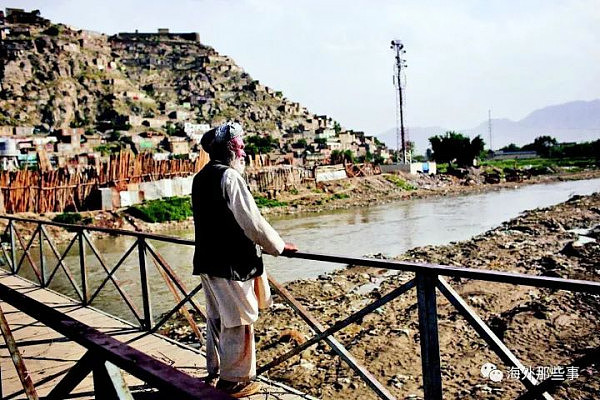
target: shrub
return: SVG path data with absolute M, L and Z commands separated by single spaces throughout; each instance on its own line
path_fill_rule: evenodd
M 346 193 L 336 193 L 331 197 L 334 199 L 345 199 L 350 197 L 350 195 Z
M 154 223 L 158 222 L 175 221 L 179 221 L 184 220 L 193 215 L 190 197 L 172 197 L 164 199 L 147 201 L 139 205 L 135 205 L 128 208 L 126 212 L 145 221 Z
M 287 203 L 286 202 L 282 202 L 274 199 L 269 199 L 263 196 L 254 196 L 255 201 L 258 207 L 261 208 L 268 207 L 266 208 L 277 207 L 282 207 L 287 205 Z
M 82 218 L 81 214 L 77 213 L 68 212 L 64 212 L 62 213 L 57 215 L 51 220 L 58 223 L 73 224 L 77 224 L 81 222 Z
M 384 177 L 387 181 L 393 183 L 397 187 L 403 190 L 416 190 L 417 188 L 403 179 L 396 175 L 385 174 Z

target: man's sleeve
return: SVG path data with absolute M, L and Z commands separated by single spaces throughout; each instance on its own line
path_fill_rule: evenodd
M 261 246 L 266 253 L 277 256 L 276 255 L 282 254 L 285 244 L 280 236 L 262 216 L 242 176 L 236 171 L 232 169 L 228 169 L 224 174 L 221 182 L 224 195 L 229 208 L 232 212 L 236 221 L 240 226 L 247 237 L 255 243 Z

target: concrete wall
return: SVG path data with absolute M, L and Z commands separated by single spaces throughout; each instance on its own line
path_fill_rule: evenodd
M 141 203 L 146 200 L 155 200 L 168 197 L 191 195 L 193 181 L 194 175 L 187 177 L 180 177 L 172 179 L 164 179 L 151 182 L 145 182 L 137 184 L 129 184 L 126 191 L 117 192 L 115 188 L 100 188 L 100 203 L 99 205 L 101 210 L 111 210 L 130 206 Z
M 414 162 L 409 164 L 399 164 L 381 165 L 381 171 L 385 173 L 391 173 L 389 172 L 399 171 L 412 174 L 424 173 L 429 174 L 437 174 L 437 167 L 435 162 L 424 162 L 420 163 L 418 162 Z
M 316 182 L 321 182 L 342 179 L 347 179 L 347 174 L 345 168 L 341 165 L 334 166 L 325 166 L 317 167 L 315 171 L 315 176 Z

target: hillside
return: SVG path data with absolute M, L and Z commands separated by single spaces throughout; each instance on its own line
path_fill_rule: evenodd
M 110 36 L 78 29 L 61 24 L 54 24 L 38 15 L 25 21 L 7 21 L 2 27 L 0 79 L 0 126 L 32 126 L 42 132 L 63 127 L 82 127 L 91 130 L 141 125 L 143 119 L 149 119 L 144 126 L 161 127 L 169 120 L 213 125 L 231 119 L 242 121 L 248 133 L 268 133 L 276 137 L 288 131 L 302 132 L 333 124 L 332 120 L 324 116 L 318 117 L 299 105 L 284 98 L 281 92 L 277 92 L 261 84 L 246 73 L 232 59 L 201 43 L 197 34 L 175 34 L 164 31 L 153 34 L 121 34 Z

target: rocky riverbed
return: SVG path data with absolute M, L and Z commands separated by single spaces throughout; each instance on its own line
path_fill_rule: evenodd
M 415 248 L 397 259 L 577 279 L 600 280 L 600 193 L 591 196 L 577 197 L 552 207 L 530 211 L 470 240 L 444 246 Z M 545 374 L 548 368 L 566 364 L 600 345 L 600 296 L 463 279 L 448 279 L 450 284 L 534 374 Z M 415 290 L 402 295 L 334 336 L 398 398 L 422 398 L 420 351 Z M 438 313 L 442 370 L 445 398 L 471 398 L 512 399 L 523 391 L 523 386 L 451 305 L 438 292 Z M 354 266 L 314 279 L 291 282 L 285 287 L 327 327 L 375 300 L 412 277 L 410 273 L 390 273 L 384 270 Z M 321 398 L 377 398 L 370 390 L 322 341 L 269 372 L 270 377 Z M 313 334 L 292 310 L 276 297 L 276 305 L 262 315 L 256 326 L 259 364 L 264 364 Z M 600 393 L 600 378 L 597 365 L 576 370 L 553 396 L 560 399 L 593 399 Z M 191 334 L 182 321 L 174 321 L 164 332 L 181 339 L 191 339 Z M 482 376 L 481 367 L 488 362 L 495 364 L 505 377 L 498 383 Z

